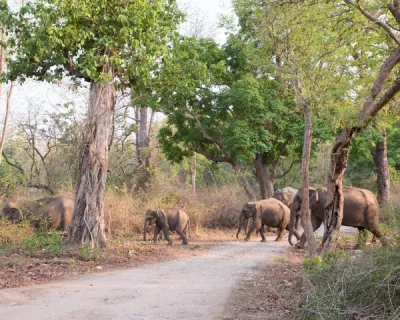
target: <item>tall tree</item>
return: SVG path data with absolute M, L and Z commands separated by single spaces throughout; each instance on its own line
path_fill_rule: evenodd
M 362 6 L 361 1 L 355 2 L 351 0 L 345 0 L 351 10 L 356 10 L 373 24 L 375 28 L 380 28 L 382 32 L 375 45 L 388 48 L 391 52 L 385 57 L 382 53 L 381 60 L 381 66 L 373 84 L 368 93 L 358 113 L 358 118 L 355 123 L 345 126 L 337 138 L 331 154 L 331 165 L 329 169 L 328 180 L 328 196 L 325 211 L 325 218 L 324 222 L 325 228 L 323 244 L 321 254 L 333 249 L 336 247 L 343 215 L 343 206 L 344 202 L 342 188 L 343 178 L 347 165 L 349 154 L 349 148 L 354 137 L 368 126 L 382 109 L 394 100 L 396 95 L 400 90 L 400 78 L 396 74 L 397 69 L 400 61 L 400 39 L 397 34 L 397 28 L 394 26 L 400 24 L 400 5 L 397 0 L 387 4 L 385 15 L 387 21 L 381 20 L 375 12 L 381 13 L 383 9 L 379 3 L 366 4 L 367 7 Z M 387 36 L 392 40 L 392 45 L 387 47 Z M 391 51 L 390 48 L 394 46 L 395 48 Z
M 76 189 L 74 215 L 69 232 L 68 243 L 88 243 L 92 246 L 103 247 L 107 239 L 104 230 L 104 193 L 107 174 L 109 140 L 114 104 L 114 94 L 118 89 L 140 83 L 145 83 L 150 76 L 149 67 L 158 63 L 159 57 L 165 54 L 171 37 L 174 33 L 181 16 L 174 0 L 137 1 L 115 0 L 110 1 L 76 0 L 39 0 L 34 3 L 29 3 L 17 13 L 13 13 L 2 1 L 1 12 L 7 16 L 8 26 L 13 36 L 7 43 L 10 52 L 6 79 L 23 81 L 29 77 L 41 80 L 51 81 L 69 76 L 79 84 L 79 80 L 84 79 L 90 83 L 86 130 L 80 178 Z

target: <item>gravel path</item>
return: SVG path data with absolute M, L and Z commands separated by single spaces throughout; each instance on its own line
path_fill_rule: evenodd
M 134 320 L 155 319 L 221 319 L 224 306 L 237 281 L 249 276 L 254 266 L 270 261 L 288 247 L 286 236 L 281 243 L 273 242 L 274 237 L 267 237 L 267 243 L 259 243 L 258 237 L 254 241 L 247 243 L 242 241 L 225 243 L 200 256 L 178 259 L 163 263 L 158 263 L 122 271 L 108 272 L 36 286 L 2 290 L 0 294 L 0 319 L 5 320 L 42 320 L 47 319 L 56 320 L 87 320 L 130 319 Z

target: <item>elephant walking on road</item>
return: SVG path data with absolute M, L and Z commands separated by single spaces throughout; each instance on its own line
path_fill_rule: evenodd
M 183 244 L 188 244 L 188 237 L 190 222 L 189 216 L 183 210 L 171 209 L 159 209 L 155 210 L 148 210 L 146 213 L 144 223 L 144 241 L 146 241 L 147 229 L 148 225 L 155 224 L 154 236 L 153 240 L 156 244 L 158 235 L 162 229 L 164 237 L 168 242 L 168 244 L 173 244 L 169 236 L 169 231 L 173 231 L 177 232 L 180 236 Z
M 267 199 L 255 202 L 249 202 L 244 205 L 239 217 L 238 235 L 243 225 L 249 218 L 253 218 L 252 224 L 246 235 L 245 241 L 248 241 L 255 230 L 259 230 L 262 239 L 262 243 L 266 241 L 264 233 L 264 226 L 272 227 L 278 229 L 278 236 L 275 241 L 281 241 L 284 234 L 284 229 L 289 230 L 289 226 L 290 212 L 289 208 L 280 201 L 274 198 Z M 300 238 L 295 229 L 294 234 Z
M 379 229 L 379 206 L 375 196 L 372 192 L 368 190 L 350 187 L 343 187 L 344 204 L 342 225 L 347 226 L 356 227 L 361 231 L 365 229 L 373 233 L 376 237 L 380 239 L 384 246 L 387 240 Z M 314 231 L 320 227 L 324 220 L 325 210 L 325 206 L 327 198 L 327 188 L 309 188 L 310 205 L 312 226 Z M 292 246 L 292 237 L 293 227 L 300 219 L 302 199 L 301 192 L 298 192 L 294 200 L 290 209 L 290 221 L 289 242 Z M 306 241 L 304 232 L 301 239 L 296 245 L 299 248 L 304 248 Z
M 62 196 L 52 196 L 50 197 L 46 197 L 30 201 L 7 200 L 3 208 L 2 212 L 5 217 L 13 223 L 17 223 L 26 219 L 31 219 L 32 224 L 36 227 L 39 227 L 45 223 L 47 227 L 51 227 L 61 231 L 67 231 L 72 218 L 74 203 L 73 198 Z

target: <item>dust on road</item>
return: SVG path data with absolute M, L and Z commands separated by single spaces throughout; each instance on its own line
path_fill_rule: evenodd
M 288 247 L 287 239 L 279 243 L 273 241 L 274 237 L 267 237 L 267 243 L 260 243 L 258 239 L 247 243 L 242 241 L 225 243 L 200 256 L 176 259 L 168 262 L 151 264 L 132 269 L 85 276 L 78 279 L 61 281 L 38 286 L 0 290 L 0 320 L 29 320 L 68 320 L 81 319 L 88 320 L 129 319 L 133 320 L 156 319 L 219 319 L 222 315 L 225 304 L 236 283 L 253 272 L 253 268 L 259 264 L 266 264 Z

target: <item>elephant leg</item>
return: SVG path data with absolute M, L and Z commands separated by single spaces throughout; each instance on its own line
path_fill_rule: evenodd
M 261 220 L 259 219 L 253 219 L 253 222 L 244 240 L 248 242 L 252 234 L 255 230 L 260 230 L 262 226 Z
M 275 241 L 278 242 L 282 241 L 283 237 L 284 233 L 285 235 L 285 229 L 286 227 L 282 222 L 281 227 L 280 225 L 278 229 L 277 227 L 277 239 L 276 237 Z
M 372 242 L 374 242 L 376 241 L 375 238 L 378 238 L 383 246 L 385 246 L 389 245 L 389 239 L 385 236 L 383 234 L 379 229 L 377 226 L 376 228 L 372 228 L 368 231 L 371 231 L 373 233 L 373 237 Z
M 183 230 L 179 225 L 175 230 L 180 236 L 180 237 L 182 240 L 182 244 L 186 245 L 188 244 L 188 240 L 186 235 Z
M 167 240 L 169 245 L 172 245 L 172 241 L 170 240 L 169 233 L 169 226 L 167 225 L 165 226 L 162 227 L 162 228 L 165 240 Z
M 161 230 L 161 228 L 156 225 L 155 227 L 154 234 L 154 238 L 153 240 L 155 245 L 157 243 L 157 239 L 159 234 Z
M 261 242 L 266 242 L 265 233 L 265 228 L 263 224 L 259 230 L 260 235 L 262 239 Z
M 311 220 L 313 231 L 317 230 L 321 225 L 322 224 L 322 220 L 319 219 L 312 215 L 311 218 Z M 306 241 L 306 237 L 304 231 L 301 237 L 299 242 L 297 244 L 296 242 L 296 247 L 301 248 L 299 249 L 304 249 Z

